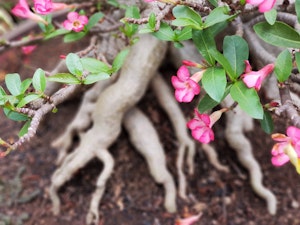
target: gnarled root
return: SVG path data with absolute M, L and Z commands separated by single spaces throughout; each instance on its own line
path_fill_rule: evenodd
M 229 144 L 237 153 L 239 160 L 242 164 L 249 172 L 251 185 L 255 192 L 261 197 L 266 200 L 269 213 L 273 215 L 276 213 L 277 201 L 275 196 L 270 190 L 263 186 L 262 181 L 262 173 L 260 167 L 258 163 L 255 159 L 252 153 L 252 148 L 250 143 L 248 139 L 244 136 L 244 131 L 251 129 L 253 126 L 251 118 L 238 107 L 236 107 L 233 113 L 231 110 L 226 113 L 226 127 L 225 132 L 226 138 Z M 233 101 L 228 97 L 223 101 L 227 107 L 231 105 Z
M 170 89 L 166 83 L 163 79 L 160 74 L 154 78 L 151 83 L 151 87 L 154 91 L 159 102 L 161 106 L 165 111 L 170 119 L 176 134 L 176 136 L 179 142 L 179 146 L 177 159 L 176 166 L 177 166 L 179 189 L 179 196 L 184 199 L 187 199 L 186 192 L 186 179 L 183 171 L 183 167 L 184 157 L 187 150 L 187 163 L 189 170 L 189 174 L 193 175 L 194 171 L 195 143 L 190 137 L 187 131 L 186 124 L 186 120 L 177 102 L 175 101 L 174 96 Z
M 159 140 L 157 133 L 149 119 L 137 108 L 133 108 L 127 112 L 124 119 L 124 125 L 130 136 L 130 140 L 137 150 L 144 156 L 146 160 L 151 174 L 157 183 L 163 184 L 165 191 L 165 200 L 164 205 L 168 212 L 176 212 L 176 188 L 171 173 L 167 170 L 166 163 L 165 154 L 162 146 Z
M 221 164 L 219 160 L 215 149 L 209 144 L 202 144 L 202 148 L 205 153 L 207 156 L 209 161 L 217 170 L 228 173 L 230 171 L 228 167 Z

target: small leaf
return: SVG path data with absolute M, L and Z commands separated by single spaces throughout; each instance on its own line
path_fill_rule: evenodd
M 89 30 L 101 20 L 104 16 L 105 15 L 101 12 L 98 12 L 94 14 L 89 18 L 88 23 L 86 26 L 87 30 Z
M 167 24 L 165 23 L 161 23 L 160 28 L 159 30 L 153 33 L 154 36 L 159 39 L 165 41 L 173 41 L 175 38 L 176 37 L 174 32 L 172 28 Z
M 210 65 L 214 65 L 215 64 L 215 60 L 213 56 L 211 54 L 209 50 L 212 49 L 216 49 L 216 45 L 213 37 L 211 34 L 209 29 L 204 29 L 206 30 L 193 30 L 192 33 L 192 38 L 194 42 L 194 43 L 202 56 L 203 56 Z
M 36 70 L 33 76 L 32 81 L 33 86 L 36 91 L 41 92 L 43 93 L 46 87 L 46 80 L 45 71 L 39 68 L 39 69 Z
M 49 81 L 62 83 L 69 84 L 80 84 L 81 82 L 78 78 L 73 75 L 69 73 L 59 73 L 57 74 L 56 74 L 47 78 Z
M 154 13 L 151 13 L 149 17 L 148 24 L 149 28 L 154 31 L 156 24 L 156 17 Z
M 69 53 L 66 58 L 66 65 L 70 73 L 71 73 L 79 77 L 82 75 L 83 71 L 83 65 L 82 65 L 80 57 L 77 54 L 73 53 Z
M 273 132 L 274 128 L 273 120 L 272 119 L 271 115 L 268 111 L 264 111 L 264 115 L 262 120 L 260 120 L 260 124 L 262 128 L 267 134 L 271 134 Z
M 203 113 L 207 111 L 212 109 L 220 103 L 214 100 L 207 94 L 205 94 L 205 96 L 201 99 L 199 104 L 198 105 L 198 111 L 201 113 Z
M 4 108 L 3 110 L 5 115 L 11 120 L 18 121 L 24 121 L 28 120 L 28 116 L 25 115 L 11 110 L 10 109 Z
M 300 34 L 294 29 L 288 25 L 282 22 L 281 22 L 276 21 L 273 26 L 271 25 L 266 22 L 260 22 L 253 26 L 254 30 L 259 37 L 266 42 L 272 45 L 289 48 L 300 48 Z
M 30 78 L 28 78 L 24 80 L 21 82 L 21 94 L 24 94 L 30 86 L 32 82 L 32 79 Z
M 229 11 L 229 8 L 226 6 L 222 7 L 215 8 L 213 11 L 211 11 L 205 20 L 204 25 L 202 25 L 206 28 L 210 27 L 218 23 L 223 22 L 236 16 L 237 15 L 228 15 Z
M 239 82 L 234 83 L 231 88 L 230 90 L 230 94 L 234 101 L 238 102 L 240 108 L 250 115 L 252 117 L 256 119 L 263 119 L 264 113 L 259 97 L 256 91 L 252 88 L 247 88 L 243 82 L 241 81 L 237 81 Z
M 55 37 L 69 33 L 70 33 L 70 31 L 62 28 L 63 29 L 58 29 L 53 32 L 52 32 L 48 34 L 44 37 L 44 40 L 48 40 Z
M 215 7 L 218 7 L 218 1 L 216 0 L 209 0 L 207 1 Z
M 65 44 L 66 43 L 73 42 L 79 40 L 84 37 L 87 33 L 82 31 L 83 32 L 72 32 L 65 35 L 63 40 Z
M 292 56 L 288 49 L 286 49 L 279 54 L 275 62 L 275 66 L 274 71 L 277 78 L 279 82 L 283 82 L 287 80 L 289 77 L 291 73 L 293 65 L 292 64 Z
M 202 80 L 201 79 L 203 87 L 207 93 L 208 93 L 211 98 L 218 102 L 220 102 L 224 94 L 227 82 L 226 77 L 225 70 L 220 68 L 210 67 L 212 68 L 208 68 L 204 73 Z
M 81 62 L 83 66 L 83 69 L 90 72 L 91 73 L 98 73 L 103 72 L 110 73 L 111 69 L 107 64 L 94 58 L 81 58 Z
M 26 96 L 22 99 L 21 100 L 18 104 L 17 107 L 20 108 L 33 101 L 41 97 L 39 96 L 41 95 L 34 94 L 30 94 Z
M 183 29 L 179 31 L 180 30 L 175 30 L 176 37 L 176 41 L 180 41 L 178 42 L 188 40 L 192 38 L 192 28 L 190 27 L 186 27 L 184 28 Z
M 247 42 L 242 38 L 239 36 L 227 36 L 224 38 L 223 47 L 223 54 L 225 57 L 229 62 L 233 70 L 235 75 L 234 77 L 236 78 L 242 73 L 243 73 L 245 67 L 245 63 L 244 61 L 248 59 L 249 55 L 249 50 Z
M 298 23 L 300 23 L 300 0 L 296 0 L 294 4 L 297 17 Z
M 5 77 L 5 80 L 6 86 L 8 90 L 13 96 L 17 96 L 21 94 L 21 80 L 19 74 L 15 73 L 11 74 L 7 74 Z
M 26 122 L 21 129 L 18 134 L 19 137 L 21 137 L 28 133 L 28 128 L 29 128 L 31 124 L 31 120 L 27 120 Z
M 201 16 L 195 11 L 189 7 L 181 5 L 177 5 L 177 6 L 173 8 L 173 15 L 174 15 L 176 19 L 172 21 L 172 25 L 177 26 L 190 26 L 196 29 L 202 29 L 203 25 Z
M 110 75 L 108 73 L 102 72 L 101 73 L 93 74 L 89 74 L 83 81 L 83 83 L 87 85 L 90 84 L 94 83 L 98 81 L 103 80 L 110 78 Z
M 115 59 L 114 60 L 112 64 L 112 72 L 117 72 L 122 66 L 129 52 L 129 49 L 127 48 L 119 52 Z
M 271 25 L 273 25 L 276 21 L 277 15 L 277 11 L 274 9 L 273 9 L 269 11 L 264 13 L 265 18 L 267 22 Z

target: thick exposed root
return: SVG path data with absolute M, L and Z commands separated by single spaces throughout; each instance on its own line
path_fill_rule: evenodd
M 154 91 L 159 102 L 161 106 L 165 111 L 170 119 L 176 134 L 179 144 L 177 160 L 176 164 L 177 168 L 179 188 L 179 196 L 183 198 L 183 199 L 187 199 L 186 192 L 186 179 L 183 171 L 184 157 L 187 150 L 187 159 L 186 159 L 189 170 L 189 174 L 193 175 L 194 170 L 195 143 L 190 137 L 187 131 L 186 120 L 178 104 L 174 98 L 174 94 L 173 94 L 168 86 L 163 79 L 160 74 L 154 78 L 151 83 L 151 87 Z
M 207 156 L 209 161 L 217 170 L 228 173 L 230 171 L 228 167 L 221 164 L 219 160 L 215 149 L 209 144 L 202 144 L 202 149 L 205 153 Z
M 167 171 L 165 154 L 162 146 L 159 140 L 157 133 L 149 119 L 137 108 L 133 108 L 127 112 L 124 119 L 124 125 L 130 136 L 130 140 L 137 150 L 143 155 L 146 160 L 151 174 L 157 183 L 159 183 L 163 185 L 165 189 L 165 200 L 164 205 L 168 212 L 176 212 L 176 189 L 174 181 L 168 169 Z
M 253 156 L 251 144 L 244 134 L 244 131 L 248 130 L 253 128 L 252 119 L 237 106 L 234 111 L 234 112 L 230 111 L 226 113 L 226 128 L 225 130 L 226 138 L 229 144 L 237 153 L 239 160 L 242 164 L 249 172 L 250 176 L 250 180 L 252 187 L 256 193 L 261 197 L 266 200 L 269 213 L 273 215 L 276 213 L 277 203 L 276 197 L 274 195 L 270 190 L 263 186 L 262 181 L 262 173 L 260 167 L 258 163 Z M 224 101 L 226 106 L 230 106 L 233 102 L 228 96 Z

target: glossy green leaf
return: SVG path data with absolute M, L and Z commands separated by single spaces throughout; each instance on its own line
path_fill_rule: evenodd
M 251 88 L 247 88 L 243 82 L 241 81 L 237 81 L 239 82 L 234 83 L 231 88 L 230 90 L 230 94 L 234 101 L 238 102 L 240 108 L 250 115 L 252 117 L 256 119 L 263 119 L 264 113 L 262 105 L 261 105 L 259 97 L 255 89 Z
M 175 38 L 176 37 L 174 32 L 172 28 L 167 24 L 165 23 L 161 23 L 160 28 L 159 30 L 153 33 L 154 36 L 159 39 L 165 41 L 173 41 Z
M 111 69 L 110 66 L 105 63 L 94 58 L 89 58 L 85 57 L 87 58 L 81 58 L 81 62 L 83 66 L 83 69 L 90 72 L 91 73 L 98 73 L 103 72 L 110 73 Z
M 5 77 L 5 83 L 8 90 L 13 96 L 17 96 L 21 94 L 21 80 L 19 74 L 15 73 L 11 74 L 7 74 Z
M 173 15 L 174 15 L 176 19 L 172 21 L 172 25 L 177 26 L 190 26 L 196 29 L 200 29 L 200 31 L 203 27 L 202 19 L 199 13 L 198 13 L 189 7 L 182 5 L 177 5 L 177 6 L 173 8 Z
M 28 130 L 31 124 L 31 120 L 27 120 L 26 122 L 21 129 L 18 134 L 19 137 L 21 137 L 28 133 Z
M 71 73 L 79 77 L 82 75 L 83 71 L 83 66 L 80 58 L 77 54 L 73 53 L 69 53 L 66 58 L 66 65 L 70 73 Z
M 209 0 L 207 1 L 215 7 L 218 7 L 218 1 L 216 0 Z
M 218 7 L 211 11 L 205 20 L 204 24 L 204 28 L 207 28 L 212 26 L 218 23 L 223 22 L 231 18 L 235 17 L 235 15 L 229 15 L 229 8 L 226 6 L 222 7 Z
M 6 108 L 3 109 L 5 115 L 11 120 L 18 121 L 24 121 L 28 120 L 28 116 L 25 115 L 11 110 Z
M 86 26 L 87 29 L 89 30 L 101 20 L 104 16 L 104 14 L 100 12 L 98 12 L 94 14 L 89 18 L 88 24 Z
M 267 134 L 271 134 L 273 132 L 274 128 L 273 120 L 272 119 L 271 115 L 268 111 L 264 111 L 263 119 L 261 121 L 260 119 L 260 124 L 262 128 Z
M 202 81 L 202 83 L 203 87 L 208 94 L 211 98 L 218 102 L 220 102 L 224 94 L 227 82 L 226 77 L 225 70 L 220 68 L 212 67 L 206 70 L 201 81 Z
M 214 49 L 210 49 L 209 51 L 210 53 L 218 63 L 222 65 L 222 66 L 225 70 L 228 75 L 232 81 L 236 80 L 236 75 L 229 62 L 225 56 L 221 54 L 218 50 Z
M 69 73 L 60 73 L 56 74 L 47 78 L 48 80 L 49 81 L 62 83 L 69 84 L 80 84 L 81 82 L 78 78 L 73 75 Z
M 274 24 L 276 21 L 277 15 L 277 11 L 274 9 L 273 9 L 269 11 L 264 13 L 264 16 L 266 20 L 270 25 L 274 25 Z
M 216 49 L 216 45 L 214 39 L 214 38 L 211 34 L 209 29 L 204 29 L 206 30 L 193 30 L 192 33 L 192 37 L 193 41 L 200 53 L 206 60 L 210 65 L 214 65 L 215 64 L 215 60 L 213 56 L 211 55 L 210 50 L 211 49 Z
M 298 23 L 300 23 L 300 0 L 295 0 L 295 4 L 293 5 L 295 5 L 295 9 L 297 17 Z
M 127 48 L 123 50 L 118 53 L 112 64 L 112 72 L 117 72 L 122 66 L 129 52 L 129 49 Z
M 176 41 L 180 41 L 178 42 L 188 40 L 192 38 L 192 28 L 190 27 L 185 27 L 181 30 L 175 30 L 176 37 Z
M 227 36 L 224 38 L 223 47 L 223 54 L 230 64 L 232 69 L 233 69 L 234 75 L 235 79 L 236 78 L 243 72 L 245 67 L 245 63 L 244 61 L 248 59 L 249 55 L 249 50 L 247 42 L 241 37 L 239 36 Z
M 103 80 L 110 78 L 110 75 L 108 73 L 100 72 L 101 73 L 93 74 L 89 74 L 83 81 L 83 83 L 87 85 L 90 84 L 94 83 L 98 81 Z
M 291 73 L 293 65 L 292 64 L 292 56 L 288 49 L 286 49 L 279 54 L 275 62 L 275 67 L 274 71 L 277 78 L 279 82 L 283 82 L 286 81 L 289 77 Z
M 257 35 L 263 40 L 268 43 L 272 45 L 283 47 L 292 48 L 300 48 L 300 34 L 294 29 L 288 25 L 282 22 L 281 22 L 276 21 L 273 26 L 271 25 L 266 22 L 262 22 L 258 23 L 253 27 Z
M 155 29 L 156 23 L 156 17 L 154 13 L 151 13 L 149 17 L 148 24 L 150 29 L 153 30 Z
M 214 100 L 207 94 L 205 94 L 205 95 L 200 101 L 198 105 L 198 111 L 201 113 L 203 113 L 214 108 L 215 107 L 220 103 Z
M 66 43 L 73 42 L 79 40 L 84 37 L 87 33 L 83 31 L 79 32 L 72 32 L 65 35 L 63 41 Z
M 21 82 L 21 94 L 23 94 L 27 91 L 30 86 L 32 82 L 32 79 L 30 78 L 28 78 L 24 80 Z
M 39 69 L 36 70 L 33 76 L 32 81 L 33 86 L 36 91 L 40 92 L 44 92 L 46 87 L 46 78 L 44 70 L 43 70 L 39 68 Z
M 64 34 L 70 33 L 70 31 L 62 28 L 63 29 L 58 29 L 48 34 L 44 37 L 44 40 L 46 40 L 62 35 L 66 35 Z
M 33 101 L 41 97 L 39 96 L 41 95 L 34 94 L 30 94 L 28 95 L 23 98 L 22 99 L 18 104 L 17 107 L 20 108 Z

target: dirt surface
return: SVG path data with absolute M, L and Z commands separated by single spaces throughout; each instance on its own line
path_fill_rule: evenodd
M 250 185 L 247 171 L 237 161 L 235 152 L 230 148 L 224 139 L 224 121 L 220 120 L 214 127 L 216 134 L 216 141 L 212 144 L 216 147 L 221 162 L 230 167 L 230 174 L 222 173 L 213 168 L 199 145 L 197 151 L 194 176 L 188 176 L 188 192 L 191 200 L 187 202 L 178 198 L 178 214 L 168 214 L 163 207 L 163 188 L 155 183 L 150 175 L 144 160 L 135 150 L 129 141 L 126 132 L 122 132 L 118 140 L 110 149 L 116 161 L 113 175 L 108 181 L 106 191 L 99 207 L 102 219 L 99 224 L 108 225 L 174 225 L 176 218 L 197 214 L 202 211 L 203 215 L 196 225 L 245 225 L 295 225 L 300 224 L 299 202 L 300 198 L 299 178 L 291 164 L 275 169 L 270 162 L 270 150 L 273 143 L 270 137 L 264 134 L 257 122 L 253 132 L 247 134 L 253 145 L 254 153 L 262 168 L 264 176 L 264 184 L 274 192 L 278 199 L 278 210 L 275 217 L 268 214 L 264 200 L 260 199 L 252 190 Z M 0 224 L 53 225 L 83 225 L 88 208 L 91 195 L 95 187 L 96 180 L 102 169 L 102 164 L 96 160 L 92 160 L 87 166 L 77 172 L 76 176 L 65 185 L 59 192 L 62 202 L 61 215 L 57 217 L 52 215 L 48 192 L 51 176 L 56 167 L 55 162 L 58 151 L 50 146 L 51 141 L 58 137 L 75 114 L 82 95 L 78 95 L 58 107 L 59 111 L 55 114 L 49 114 L 43 121 L 36 136 L 32 141 L 0 161 Z M 19 72 L 23 77 L 31 76 L 33 71 L 39 67 L 48 70 L 56 63 L 60 55 L 82 48 L 82 43 L 72 46 L 61 45 L 59 41 L 53 41 L 40 47 L 29 57 L 22 56 L 19 50 L 10 51 L 0 56 L 0 79 L 3 80 L 5 73 Z M 139 105 L 152 121 L 158 131 L 166 153 L 168 166 L 175 178 L 177 178 L 175 164 L 177 149 L 177 142 L 172 127 L 165 114 L 156 102 L 153 94 L 149 91 Z M 14 141 L 22 124 L 5 119 L 1 111 L 0 118 L 0 137 L 6 140 Z M 188 116 L 192 114 L 192 106 L 183 104 L 184 113 Z M 281 131 L 285 130 L 286 124 L 280 123 Z M 170 72 L 164 72 L 168 77 Z

